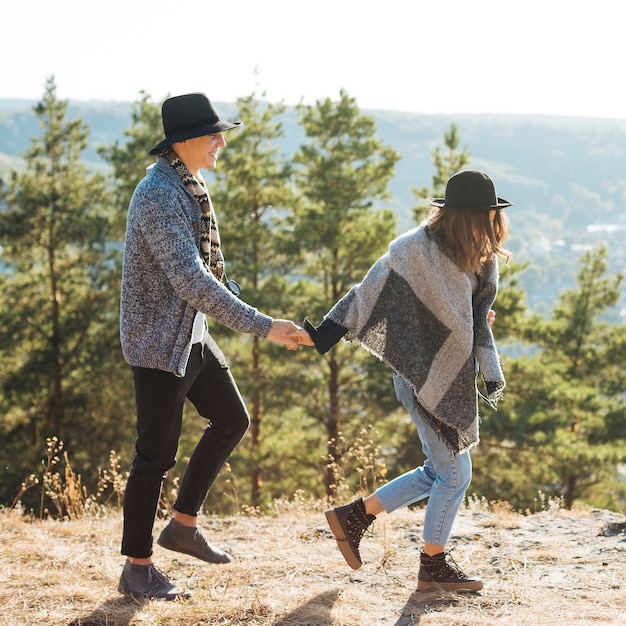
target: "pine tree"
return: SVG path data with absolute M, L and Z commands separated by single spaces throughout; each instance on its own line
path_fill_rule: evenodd
M 294 156 L 297 186 L 303 197 L 302 204 L 298 207 L 293 225 L 294 244 L 305 254 L 300 273 L 308 278 L 301 282 L 301 305 L 316 324 L 323 314 L 356 283 L 361 280 L 370 266 L 386 249 L 389 242 L 395 235 L 395 218 L 392 211 L 373 208 L 389 197 L 387 187 L 399 156 L 375 136 L 375 124 L 372 118 L 361 114 L 354 99 L 341 90 L 339 100 L 324 99 L 311 106 L 299 107 L 300 119 L 308 140 Z M 323 387 L 316 372 L 304 385 L 308 392 L 309 413 L 325 428 L 328 464 L 325 480 L 326 494 L 333 497 L 336 487 L 335 465 L 342 459 L 339 441 L 343 424 L 347 425 L 353 415 L 359 415 L 356 421 L 365 426 L 369 420 L 362 415 L 370 413 L 367 400 L 359 396 L 357 389 L 364 386 L 359 381 L 363 373 L 362 360 L 373 358 L 361 351 L 336 347 L 324 357 Z M 326 398 L 318 392 L 324 388 Z
M 280 318 L 288 316 L 287 282 L 285 276 L 290 268 L 280 253 L 282 233 L 276 226 L 277 219 L 294 204 L 294 197 L 289 183 L 292 170 L 280 154 L 278 142 L 283 135 L 280 119 L 286 108 L 281 104 L 263 104 L 255 94 L 237 100 L 238 116 L 244 123 L 242 127 L 225 134 L 227 146 L 221 153 L 214 175 L 216 184 L 211 194 L 219 222 L 228 278 L 237 280 L 242 289 L 241 297 L 261 311 Z M 283 347 L 273 345 L 257 337 L 244 338 L 213 326 L 212 331 L 226 342 L 231 337 L 228 348 L 229 359 L 236 363 L 238 384 L 247 400 L 251 421 L 247 467 L 250 483 L 250 504 L 255 507 L 261 506 L 266 464 L 275 464 L 272 452 L 265 444 L 263 425 L 273 423 L 272 430 L 285 407 L 285 394 L 279 392 L 288 374 L 285 369 L 288 359 L 293 361 L 294 354 L 286 355 Z M 237 463 L 237 452 L 231 460 L 231 464 Z
M 132 194 L 138 182 L 145 176 L 147 167 L 156 159 L 149 155 L 149 150 L 159 141 L 163 133 L 161 119 L 160 106 L 152 101 L 152 96 L 141 90 L 139 100 L 133 103 L 131 122 L 130 127 L 124 131 L 125 142 L 115 141 L 112 145 L 99 147 L 98 152 L 111 166 L 115 183 L 113 187 L 114 202 L 118 209 L 114 214 L 116 218 L 114 223 L 119 237 L 123 240 L 126 213 Z
M 625 462 L 626 404 L 622 395 L 626 384 L 626 353 L 623 349 L 626 339 L 624 327 L 609 324 L 601 318 L 619 300 L 622 275 L 606 278 L 606 249 L 583 255 L 577 288 L 562 293 L 548 321 L 535 315 L 528 318 L 521 332 L 534 351 L 510 362 L 507 377 L 509 387 L 497 413 L 489 416 L 483 425 L 483 443 L 478 454 L 487 456 L 475 484 L 480 486 L 480 492 L 490 498 L 510 500 L 517 507 L 531 507 L 539 491 L 550 497 L 561 498 L 568 509 L 578 500 L 609 508 L 623 506 L 626 489 L 615 480 L 618 464 Z M 498 466 L 497 478 L 492 472 Z
M 65 441 L 66 449 L 73 448 L 75 462 L 95 463 L 101 453 L 103 465 L 118 435 L 116 426 L 120 421 L 120 406 L 114 388 L 118 366 L 114 351 L 117 344 L 117 295 L 108 289 L 118 269 L 119 250 L 109 245 L 110 217 L 109 209 L 110 199 L 103 175 L 88 172 L 80 159 L 87 145 L 88 130 L 80 119 L 66 120 L 67 103 L 57 99 L 54 78 L 47 80 L 44 98 L 34 107 L 43 135 L 34 138 L 24 157 L 27 168 L 20 173 L 13 171 L 2 189 L 3 210 L 0 214 L 0 240 L 5 271 L 2 277 L 3 298 L 0 307 L 0 359 L 2 363 L 3 415 L 2 426 L 3 457 L 13 459 L 10 470 L 13 478 L 19 473 L 32 471 L 45 448 L 45 438 L 55 436 Z M 11 455 L 10 450 L 20 450 L 23 454 Z M 22 481 L 20 476 L 8 489 Z

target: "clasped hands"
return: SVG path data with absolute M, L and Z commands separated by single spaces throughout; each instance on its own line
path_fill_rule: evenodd
M 297 325 L 293 321 L 282 319 L 275 319 L 272 323 L 272 325 L 266 339 L 273 342 L 283 344 L 289 350 L 297 350 L 299 344 L 309 346 L 313 346 L 314 344 L 310 337 L 309 333 L 303 328 Z
M 277 343 L 282 343 L 289 350 L 297 350 L 300 344 L 307 346 L 315 346 L 308 332 L 303 328 L 297 325 L 293 321 L 282 319 L 277 319 L 273 321 L 270 331 L 267 336 L 267 340 Z M 490 309 L 486 317 L 488 324 L 492 326 L 495 320 L 496 312 Z

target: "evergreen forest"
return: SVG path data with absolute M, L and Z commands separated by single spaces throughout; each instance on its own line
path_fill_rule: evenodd
M 254 93 L 220 109 L 223 118 L 243 119 L 244 126 L 229 133 L 216 170 L 205 175 L 218 216 L 229 276 L 242 286 L 241 298 L 265 313 L 301 323 L 307 315 L 315 324 L 365 273 L 398 233 L 417 225 L 426 214 L 424 197 L 442 196 L 448 176 L 464 167 L 481 167 L 493 176 L 500 196 L 510 197 L 512 263 L 502 265 L 494 331 L 503 355 L 507 387 L 497 410 L 481 406 L 481 444 L 473 449 L 474 477 L 467 496 L 507 502 L 520 511 L 536 511 L 550 498 L 569 508 L 579 503 L 620 511 L 626 506 L 626 330 L 623 317 L 624 229 L 625 181 L 615 178 L 606 195 L 591 186 L 591 161 L 572 174 L 579 182 L 577 202 L 543 189 L 547 205 L 558 206 L 562 221 L 542 207 L 525 205 L 514 193 L 534 183 L 533 172 L 511 175 L 499 159 L 503 151 L 515 149 L 515 133 L 476 159 L 471 144 L 478 127 L 447 120 L 417 158 L 413 148 L 388 142 L 390 116 L 365 113 L 344 90 L 337 97 L 291 108 Z M 3 127 L 0 191 L 1 300 L 0 315 L 0 504 L 40 516 L 71 514 L 49 502 L 50 481 L 68 482 L 107 501 L 107 476 L 124 476 L 133 455 L 135 419 L 132 377 L 119 348 L 119 294 L 126 208 L 134 188 L 153 159 L 147 152 L 162 136 L 160 104 L 141 91 L 120 137 L 92 129 L 81 115 L 71 116 L 51 76 L 40 101 L 31 108 L 38 127 L 16 159 L 9 158 L 15 120 Z M 267 511 L 276 500 L 296 497 L 342 499 L 348 493 L 369 490 L 420 463 L 423 457 L 412 422 L 394 397 L 390 370 L 358 346 L 343 342 L 324 356 L 302 347 L 295 353 L 261 339 L 234 333 L 209 320 L 211 330 L 227 357 L 250 411 L 251 427 L 204 503 L 206 513 L 231 514 L 244 507 Z M 176 466 L 167 476 L 164 501 L 172 498 L 187 458 L 206 424 L 188 406 Z M 562 245 L 564 251 L 546 258 L 545 248 Z M 417 165 L 427 180 L 410 176 Z M 610 174 L 595 172 L 605 182 Z

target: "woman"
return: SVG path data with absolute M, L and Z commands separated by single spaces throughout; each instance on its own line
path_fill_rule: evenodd
M 305 319 L 304 329 L 295 333 L 302 344 L 313 345 L 323 354 L 343 338 L 356 341 L 392 368 L 396 395 L 410 413 L 417 429 L 426 459 L 423 465 L 388 482 L 369 496 L 326 511 L 327 519 L 346 562 L 356 570 L 362 565 L 358 547 L 364 533 L 377 515 L 427 498 L 418 584 L 418 590 L 478 591 L 484 586 L 480 578 L 466 576 L 445 551 L 455 518 L 471 480 L 470 449 L 478 443 L 478 395 L 494 407 L 506 384 L 490 327 L 496 315 L 491 309 L 498 289 L 498 256 L 508 261 L 510 254 L 503 246 L 508 230 L 503 209 L 513 204 L 497 197 L 492 179 L 480 170 L 463 170 L 448 179 L 444 199 L 429 199 L 433 208 L 427 220 L 391 243 L 388 252 L 371 267 L 363 281 L 351 289 L 330 311 L 318 328 Z M 487 394 L 479 394 L 475 379 L 480 370 Z

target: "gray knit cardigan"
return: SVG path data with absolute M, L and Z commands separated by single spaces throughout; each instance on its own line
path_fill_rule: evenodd
M 450 448 L 456 452 L 471 448 L 479 442 L 476 362 L 485 381 L 489 402 L 494 406 L 504 387 L 505 382 L 491 329 L 486 320 L 487 314 L 496 297 L 498 285 L 498 265 L 496 255 L 483 265 L 477 293 L 473 294 L 469 278 L 451 257 L 442 251 L 427 225 L 423 224 L 392 241 L 387 252 L 372 266 L 361 283 L 354 286 L 331 310 L 326 317 L 347 329 L 344 340 L 355 340 L 385 363 L 413 386 L 417 410 L 440 434 Z
M 201 311 L 218 322 L 234 330 L 262 337 L 267 337 L 273 320 L 231 294 L 211 273 L 200 254 L 200 203 L 187 189 L 175 171 L 164 158 L 159 157 L 156 163 L 150 166 L 145 177 L 138 185 L 131 199 L 128 211 L 122 277 L 120 317 L 120 337 L 123 356 L 130 365 L 167 371 L 184 377 L 190 352 L 193 323 L 197 311 Z

